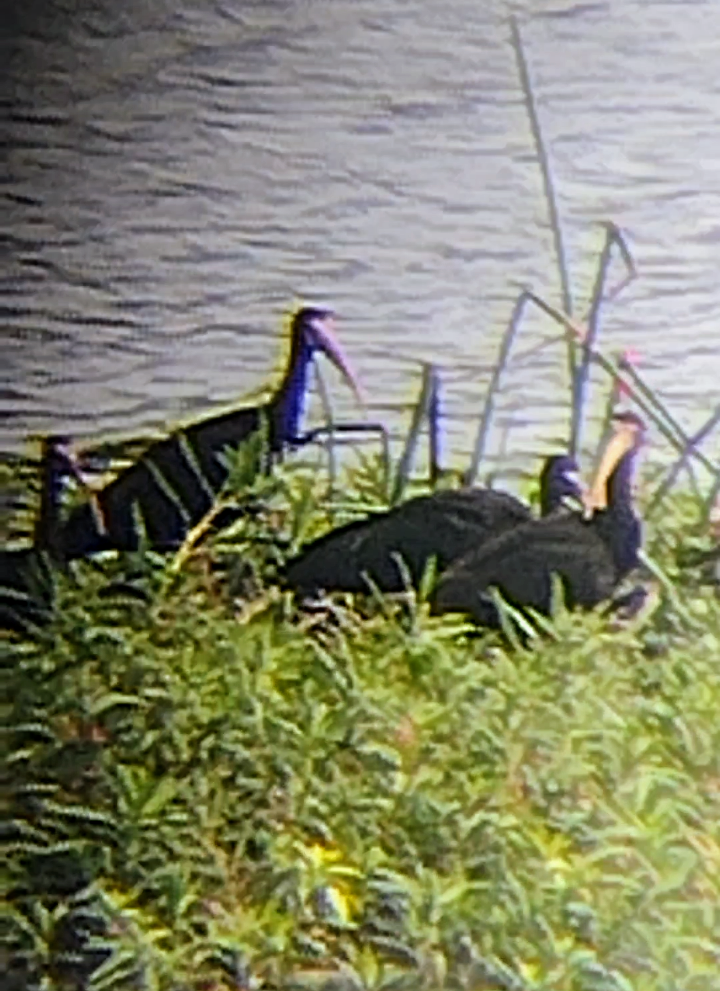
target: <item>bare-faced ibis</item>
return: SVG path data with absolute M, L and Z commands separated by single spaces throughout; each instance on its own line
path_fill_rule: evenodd
M 52 606 L 52 566 L 62 564 L 62 543 L 60 537 L 60 506 L 65 479 L 74 475 L 82 484 L 82 479 L 71 451 L 69 437 L 55 435 L 44 438 L 40 466 L 41 484 L 40 505 L 35 524 L 32 546 L 15 549 L 5 549 L 0 552 L 0 629 L 22 632 L 30 625 L 39 625 L 49 617 Z
M 285 584 L 305 596 L 322 591 L 369 592 L 368 578 L 382 592 L 402 592 L 407 587 L 398 558 L 402 559 L 414 586 L 418 586 L 430 557 L 435 557 L 438 571 L 443 571 L 459 556 L 497 535 L 527 522 L 533 518 L 529 508 L 512 495 L 499 491 L 478 488 L 441 491 L 413 498 L 390 509 L 349 523 L 322 536 L 308 545 L 287 565 L 284 577 Z M 567 455 L 557 455 L 545 460 L 540 480 L 541 514 L 547 515 L 559 508 L 566 497 L 581 497 L 577 463 Z
M 552 575 L 556 574 L 563 583 L 567 607 L 591 608 L 611 598 L 617 586 L 637 565 L 641 539 L 641 524 L 633 509 L 632 482 L 635 455 L 644 434 L 644 422 L 635 413 L 621 413 L 615 418 L 613 435 L 606 448 L 586 503 L 586 512 L 569 513 L 527 523 L 462 556 L 439 580 L 431 601 L 432 612 L 437 613 L 451 612 L 465 614 L 482 626 L 499 627 L 500 618 L 489 591 L 494 586 L 511 605 L 549 615 L 552 605 Z
M 188 531 L 207 513 L 227 479 L 229 470 L 222 459 L 224 448 L 238 446 L 266 423 L 270 458 L 280 456 L 285 448 L 304 442 L 299 433 L 308 387 L 308 368 L 315 352 L 322 352 L 332 361 L 359 397 L 358 384 L 335 336 L 333 313 L 326 309 L 304 307 L 297 312 L 292 321 L 290 359 L 279 388 L 267 404 L 257 407 L 246 407 L 199 421 L 151 444 L 141 457 L 96 494 L 96 506 L 89 503 L 78 507 L 69 515 L 61 533 L 64 557 L 70 560 L 108 549 L 135 550 L 139 545 L 136 519 L 139 514 L 148 545 L 159 552 L 177 548 Z

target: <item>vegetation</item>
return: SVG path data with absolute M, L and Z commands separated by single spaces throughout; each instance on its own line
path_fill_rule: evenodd
M 429 618 L 422 595 L 334 604 L 321 612 L 301 613 L 274 580 L 286 553 L 345 515 L 402 495 L 423 415 L 437 416 L 437 384 L 429 369 L 394 487 L 374 463 L 345 480 L 343 512 L 330 508 L 316 470 L 299 468 L 257 481 L 253 444 L 236 458 L 227 493 L 250 491 L 255 509 L 220 533 L 200 524 L 173 560 L 146 553 L 79 564 L 57 579 L 55 621 L 32 639 L 0 642 L 7 655 L 3 688 L 6 900 L 1 961 L 6 991 L 221 991 L 380 991 L 717 991 L 720 957 L 720 601 L 702 568 L 682 566 L 712 546 L 705 521 L 720 484 L 715 467 L 696 448 L 720 413 L 689 439 L 642 382 L 627 354 L 610 361 L 595 350 L 601 306 L 636 276 L 622 232 L 608 224 L 586 322 L 574 320 L 560 224 L 518 27 L 512 22 L 513 42 L 553 227 L 563 301 L 560 311 L 526 289 L 518 298 L 488 389 L 468 480 L 473 481 L 485 449 L 495 399 L 526 303 L 538 305 L 564 328 L 572 382 L 571 449 L 579 448 L 589 369 L 598 364 L 613 380 L 613 396 L 630 396 L 682 457 L 647 502 L 655 514 L 644 541 L 661 577 L 643 613 L 628 623 L 558 610 L 527 643 L 514 636 L 510 613 L 504 637 L 479 634 L 458 620 Z M 710 496 L 673 496 L 655 512 L 691 451 L 717 479 Z M 619 254 L 627 274 L 611 292 L 607 286 L 613 251 Z
M 301 613 L 271 579 L 285 552 L 329 525 L 317 472 L 300 467 L 252 484 L 259 510 L 209 538 L 199 530 L 173 561 L 148 554 L 77 565 L 57 581 L 57 620 L 32 641 L 6 641 L 6 820 L 4 840 L 9 886 L 4 920 L 6 988 L 109 989 L 473 989 L 493 991 L 714 991 L 720 966 L 720 605 L 699 571 L 679 569 L 680 555 L 706 546 L 693 497 L 675 497 L 662 522 L 647 532 L 646 547 L 673 581 L 629 627 L 561 611 L 528 648 L 472 632 L 458 620 L 429 618 L 421 597 L 338 604 L 323 612 Z M 346 502 L 373 503 L 383 490 L 372 463 L 346 480 Z M 252 459 L 240 452 L 230 487 L 245 488 Z

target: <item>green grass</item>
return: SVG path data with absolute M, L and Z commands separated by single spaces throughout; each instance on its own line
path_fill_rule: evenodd
M 106 989 L 345 988 L 585 991 L 718 991 L 720 968 L 720 605 L 713 589 L 676 563 L 689 547 L 706 547 L 693 498 L 677 496 L 646 535 L 646 547 L 674 584 L 628 629 L 613 630 L 599 615 L 556 615 L 550 635 L 526 649 L 510 649 L 494 636 L 468 636 L 458 618 L 430 619 L 422 602 L 339 603 L 333 615 L 302 616 L 271 580 L 284 551 L 331 525 L 312 471 L 288 470 L 259 488 L 273 510 L 171 560 L 140 554 L 131 562 L 146 599 L 101 591 L 129 562 L 80 563 L 58 581 L 58 620 L 37 643 L 8 643 L 6 745 L 8 898 L 3 926 L 11 949 L 4 961 L 16 988 Z M 347 502 L 371 504 L 379 498 L 372 463 L 346 483 Z

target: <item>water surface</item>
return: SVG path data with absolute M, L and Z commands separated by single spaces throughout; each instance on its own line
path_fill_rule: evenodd
M 153 432 L 259 389 L 279 369 L 281 315 L 296 296 L 331 301 L 341 314 L 343 339 L 366 384 L 373 412 L 397 432 L 408 424 L 403 408 L 418 392 L 418 361 L 436 361 L 444 370 L 448 457 L 468 457 L 491 363 L 520 284 L 529 284 L 558 302 L 558 282 L 542 187 L 510 45 L 506 5 L 454 0 L 435 6 L 416 0 L 308 0 L 293 2 L 94 2 L 78 14 L 73 3 L 31 1 L 16 7 L 2 46 L 5 129 L 2 241 L 3 374 L 0 449 L 20 450 L 28 433 L 61 428 L 86 439 Z M 720 34 L 711 30 L 714 0 L 557 2 L 517 6 L 546 139 L 551 150 L 578 311 L 587 306 L 605 218 L 615 220 L 627 234 L 641 276 L 603 315 L 603 347 L 639 351 L 642 371 L 688 429 L 699 426 L 717 400 L 720 371 L 718 244 L 720 237 Z M 565 430 L 566 382 L 564 350 L 559 344 L 509 372 L 497 422 L 512 427 L 506 443 L 521 461 Z M 545 318 L 533 317 L 524 324 L 520 351 L 558 330 Z M 337 380 L 331 376 L 341 414 L 355 415 Z

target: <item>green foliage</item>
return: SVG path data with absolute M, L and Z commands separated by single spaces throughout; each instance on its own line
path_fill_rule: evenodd
M 653 611 L 632 626 L 613 625 L 599 613 L 579 617 L 558 607 L 539 636 L 513 646 L 495 635 L 471 636 L 461 620 L 430 618 L 424 603 L 433 565 L 419 595 L 352 605 L 337 603 L 325 614 L 303 615 L 272 583 L 286 552 L 369 501 L 380 502 L 371 464 L 362 465 L 344 511 L 328 509 L 316 471 L 282 469 L 269 481 L 240 459 L 227 495 L 251 485 L 258 510 L 190 544 L 174 562 L 149 553 L 79 565 L 58 580 L 58 615 L 41 643 L 8 642 L 4 681 L 7 907 L 3 922 L 10 988 L 189 991 L 216 989 L 482 989 L 496 991 L 715 991 L 720 960 L 720 603 L 699 571 L 683 569 L 685 552 L 708 549 L 691 502 L 678 496 L 646 543 L 673 589 L 660 588 Z M 129 568 L 144 592 L 138 598 L 124 580 Z

